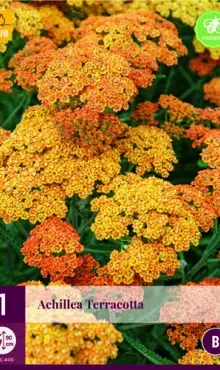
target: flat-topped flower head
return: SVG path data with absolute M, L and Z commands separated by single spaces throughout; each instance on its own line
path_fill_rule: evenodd
M 76 99 L 78 103 L 98 112 L 102 112 L 109 107 L 116 112 L 124 109 L 128 109 L 128 105 L 133 99 L 137 93 L 137 89 L 132 81 L 129 77 L 130 69 L 129 63 L 125 59 L 106 50 L 100 46 L 94 47 L 88 44 L 83 48 L 76 44 L 69 43 L 65 48 L 59 49 L 56 53 L 45 74 L 38 84 L 39 90 L 39 98 L 45 106 L 57 102 L 68 103 L 72 100 Z
M 178 362 L 179 364 L 184 365 L 220 365 L 220 356 L 215 356 L 211 355 L 207 352 L 201 349 L 195 349 L 187 352 Z
M 125 249 L 127 250 L 121 252 L 113 251 L 110 256 L 110 260 L 107 265 L 97 271 L 101 275 L 106 275 L 111 277 L 114 284 L 121 285 L 132 285 L 136 277 L 139 276 L 144 284 L 151 284 L 154 280 L 159 278 L 161 273 L 166 274 L 170 276 L 174 275 L 176 269 L 181 267 L 174 249 L 159 243 L 144 243 L 139 237 L 133 237 L 130 245 Z
M 21 121 L 8 139 L 3 141 L 0 147 L 0 215 L 6 222 L 16 221 L 20 218 L 25 219 L 29 219 L 31 223 L 41 222 L 54 215 L 64 219 L 67 211 L 67 207 L 65 203 L 65 199 L 77 194 L 81 197 L 85 197 L 92 193 L 96 186 L 96 182 L 107 183 L 116 175 L 120 173 L 120 153 L 115 149 L 108 148 L 103 153 L 95 155 L 85 147 L 81 147 L 71 140 L 64 139 L 58 128 L 53 121 L 54 108 L 47 108 L 40 106 L 33 106 L 27 110 L 23 116 Z
M 107 113 L 99 113 L 86 107 L 81 108 L 71 109 L 63 109 L 54 113 L 53 120 L 59 128 L 63 137 L 72 140 L 75 144 L 86 148 L 93 153 L 103 152 L 108 149 L 115 143 L 117 139 L 124 136 L 124 134 L 128 128 L 128 126 L 120 121 L 118 117 L 113 114 Z
M 84 248 L 79 241 L 79 236 L 70 223 L 63 221 L 57 217 L 53 217 L 48 219 L 41 224 L 35 227 L 31 232 L 21 251 L 24 256 L 24 262 L 28 263 L 31 266 L 41 268 L 41 273 L 45 278 L 49 274 L 52 281 L 61 280 L 67 276 L 71 276 L 76 267 L 82 263 L 81 259 L 77 257 L 78 253 L 82 252 Z
M 43 37 L 35 37 L 28 41 L 23 49 L 14 55 L 11 59 L 9 63 L 9 67 L 14 69 L 13 73 L 15 76 L 15 80 L 17 84 L 21 86 L 24 90 L 31 91 L 37 88 L 37 82 L 43 75 L 46 71 L 56 49 L 56 45 L 50 39 Z
M 153 171 L 159 174 L 163 177 L 167 177 L 169 174 L 169 172 L 173 170 L 173 163 L 177 162 L 172 146 L 171 140 L 169 136 L 163 131 L 158 128 L 146 126 L 140 126 L 133 128 L 129 128 L 125 134 L 125 138 L 118 142 L 117 146 L 119 149 L 130 162 L 137 165 L 136 170 L 136 174 L 143 175 L 147 172 L 151 172 Z
M 44 33 L 45 31 L 48 37 L 53 40 L 54 44 L 61 45 L 65 42 L 71 42 L 74 38 L 76 33 L 75 28 L 73 22 L 66 17 L 62 11 L 58 9 L 58 7 L 52 4 L 47 4 L 39 7 L 38 9 L 43 27 Z
M 130 77 L 138 87 L 147 87 L 151 85 L 155 76 L 159 63 L 163 63 L 169 66 L 176 64 L 179 56 L 187 54 L 187 50 L 178 36 L 176 27 L 170 22 L 159 16 L 158 14 L 147 11 L 139 11 L 126 14 L 119 14 L 108 17 L 90 17 L 81 23 L 78 33 L 79 37 L 87 35 L 91 38 L 96 38 L 98 44 L 102 43 L 105 48 L 115 54 L 121 56 L 131 64 L 132 68 L 130 73 Z
M 109 359 L 113 359 L 117 357 L 118 349 L 116 343 L 124 341 L 120 332 L 110 323 L 99 321 L 97 321 L 93 315 L 93 322 L 90 323 L 91 319 L 87 313 L 82 314 L 85 321 L 87 317 L 88 323 L 67 324 L 27 324 L 26 331 L 26 360 L 27 364 L 100 364 L 106 364 Z
M 176 251 L 188 250 L 191 244 L 197 245 L 200 238 L 199 225 L 188 206 L 178 193 L 176 187 L 170 183 L 152 176 L 144 179 L 137 175 L 133 174 L 129 174 L 126 176 L 118 176 L 111 181 L 108 185 L 100 186 L 100 191 L 107 193 L 112 192 L 112 197 L 103 195 L 91 201 L 93 211 L 97 213 L 96 219 L 91 228 L 95 234 L 96 238 L 101 240 L 110 238 L 117 239 L 129 234 L 131 228 L 137 236 L 147 238 L 149 243 L 158 242 L 168 246 L 172 246 Z
M 156 113 L 157 112 L 159 108 L 158 103 L 153 103 L 149 101 L 147 101 L 137 104 L 135 110 L 133 114 L 133 119 L 136 123 L 141 124 L 156 126 L 158 123 L 158 122 L 154 117 L 154 113 Z

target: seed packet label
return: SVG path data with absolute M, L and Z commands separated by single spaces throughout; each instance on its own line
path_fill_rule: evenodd
M 0 287 L 0 366 L 23 364 L 25 364 L 25 287 Z

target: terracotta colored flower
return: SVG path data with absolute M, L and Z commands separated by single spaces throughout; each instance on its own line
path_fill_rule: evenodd
M 215 60 L 211 58 L 210 53 L 208 50 L 205 50 L 205 51 L 197 56 L 197 57 L 190 60 L 189 65 L 190 69 L 196 72 L 199 76 L 203 76 L 212 74 L 216 66 L 220 64 L 220 62 L 219 60 Z
M 70 43 L 67 47 L 58 50 L 55 55 L 47 71 L 42 79 L 38 82 L 39 92 L 39 98 L 45 106 L 57 102 L 70 102 L 72 98 L 77 100 L 80 104 L 84 104 L 89 108 L 102 112 L 107 108 L 111 108 L 116 112 L 122 109 L 128 109 L 128 104 L 134 97 L 137 93 L 137 89 L 129 77 L 130 69 L 129 64 L 121 57 L 111 53 L 100 46 L 94 47 L 91 45 L 83 48 L 79 47 L 77 43 L 75 45 Z
M 197 110 L 194 106 L 188 103 L 183 102 L 174 96 L 172 95 L 161 95 L 159 99 L 159 104 L 162 108 L 166 109 L 169 114 L 170 120 L 174 122 L 175 123 L 180 123 L 185 119 L 193 120 L 196 116 Z
M 14 69 L 13 73 L 16 77 L 17 84 L 21 86 L 24 90 L 30 91 L 37 88 L 37 82 L 43 75 L 46 71 L 56 49 L 56 45 L 50 39 L 43 37 L 36 37 L 27 42 L 24 48 L 12 57 L 9 63 L 9 67 Z
M 138 126 L 140 127 L 130 128 L 125 135 L 125 139 L 122 139 L 117 145 L 121 153 L 132 163 L 137 164 L 136 173 L 143 176 L 146 171 L 149 172 L 153 171 L 160 174 L 163 177 L 167 177 L 169 173 L 173 168 L 173 163 L 178 162 L 174 154 L 170 137 L 166 133 L 159 129 L 154 127 L 144 126 Z
M 77 254 L 83 250 L 83 246 L 79 242 L 79 237 L 76 231 L 72 227 L 70 223 L 63 221 L 57 217 L 53 217 L 48 219 L 41 224 L 35 227 L 31 232 L 21 251 L 24 256 L 24 262 L 30 264 L 28 265 L 40 268 L 43 276 L 47 277 L 49 274 L 52 281 L 61 280 L 70 275 L 70 276 L 74 273 L 74 269 L 82 263 L 81 259 L 77 257 Z
M 126 176 L 119 176 L 114 179 L 107 185 L 100 187 L 100 191 L 107 193 L 113 191 L 114 196 L 108 197 L 104 195 L 91 201 L 93 211 L 97 213 L 96 219 L 91 228 L 95 234 L 96 238 L 101 240 L 110 238 L 117 239 L 129 234 L 131 228 L 136 235 L 146 237 L 149 243 L 157 242 L 167 246 L 172 246 L 177 251 L 189 249 L 191 244 L 197 245 L 200 238 L 200 233 L 198 228 L 198 224 L 185 202 L 179 195 L 175 186 L 163 180 L 152 177 L 143 179 L 137 175 L 131 173 Z
M 219 107 L 220 107 L 220 78 L 216 78 L 218 77 L 214 78 L 209 82 L 205 84 L 204 85 L 204 98 Z
M 179 139 L 185 135 L 186 129 L 185 128 L 175 124 L 172 122 L 165 122 L 159 126 L 164 131 L 173 139 Z
M 0 148 L 0 215 L 6 223 L 20 219 L 28 219 L 33 223 L 44 221 L 46 218 L 56 215 L 61 218 L 65 217 L 67 210 L 65 202 L 66 197 L 71 197 L 76 193 L 83 197 L 85 197 L 92 193 L 97 181 L 107 183 L 116 175 L 120 172 L 120 153 L 115 149 L 109 149 L 98 155 L 92 156 L 87 148 L 78 146 L 70 140 L 64 139 L 59 130 L 53 121 L 54 108 L 45 108 L 41 106 L 35 106 L 27 110 L 24 115 L 21 122 L 12 133 L 8 140 L 4 140 Z
M 12 77 L 12 72 L 5 69 L 0 69 L 0 91 L 7 92 L 5 93 L 9 93 L 13 90 L 11 88 L 13 85 L 12 81 L 10 79 L 11 75 Z
M 156 113 L 157 112 L 159 108 L 157 103 L 153 103 L 149 101 L 145 101 L 145 102 L 137 104 L 136 108 L 133 115 L 133 120 L 139 124 L 142 124 L 155 126 L 159 123 L 158 122 L 154 117 L 154 113 Z
M 105 151 L 105 150 L 110 148 L 110 145 L 115 143 L 116 139 L 123 137 L 128 127 L 119 120 L 115 115 L 107 113 L 100 113 L 84 107 L 82 108 L 76 108 L 75 110 L 67 109 L 63 109 L 55 113 L 53 120 L 61 130 L 61 134 L 64 138 L 71 139 L 74 143 L 91 151 L 91 154 Z
M 219 130 L 211 130 L 210 134 L 205 137 L 203 143 L 207 146 L 203 149 L 201 154 L 202 160 L 208 164 L 210 168 L 220 168 L 220 134 Z
M 121 333 L 117 331 L 112 324 L 95 320 L 93 323 L 66 324 L 27 324 L 26 329 L 26 360 L 27 364 L 106 364 L 109 358 L 113 359 L 117 357 L 118 350 L 115 342 L 122 342 L 123 340 Z
M 211 203 L 214 207 L 215 211 L 218 216 L 220 216 L 220 172 L 219 168 L 217 169 L 209 170 L 211 169 L 200 171 L 193 182 L 193 186 L 194 185 L 203 192 L 205 193 L 203 194 L 210 193 L 211 195 Z
M 193 185 L 178 185 L 177 187 L 178 191 L 181 196 L 189 205 L 189 212 L 192 212 L 200 227 L 207 233 L 214 223 L 213 221 L 217 218 L 217 213 L 210 193 L 205 193 L 201 191 Z
M 159 278 L 161 273 L 163 273 L 171 276 L 174 275 L 176 269 L 180 269 L 180 263 L 177 258 L 175 251 L 172 247 L 168 247 L 159 243 L 144 243 L 141 238 L 133 237 L 131 244 L 122 252 L 114 251 L 111 254 L 109 263 L 97 272 L 101 275 L 108 275 L 112 278 L 114 283 L 118 285 L 132 285 L 136 276 L 139 276 L 145 284 L 151 284 L 154 280 Z
M 203 145 L 204 141 L 208 135 L 209 136 L 214 130 L 215 133 L 215 129 L 211 129 L 203 125 L 191 125 L 187 131 L 186 132 L 185 137 L 191 139 L 192 141 L 192 146 L 195 147 L 199 147 Z
M 89 35 L 90 39 L 95 39 L 98 44 L 102 43 L 107 50 L 122 57 L 131 64 L 132 68 L 129 76 L 134 82 L 136 86 L 145 88 L 151 85 L 155 76 L 159 63 L 163 63 L 169 66 L 177 64 L 178 57 L 187 53 L 187 50 L 178 37 L 177 30 L 174 24 L 164 19 L 155 13 L 144 11 L 132 12 L 128 14 L 123 14 L 113 15 L 109 17 L 90 17 L 81 23 L 79 30 L 79 37 Z

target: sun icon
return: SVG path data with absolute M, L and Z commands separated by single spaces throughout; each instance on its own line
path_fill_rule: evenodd
M 3 14 L 0 13 L 0 26 L 4 26 L 6 21 L 3 15 Z

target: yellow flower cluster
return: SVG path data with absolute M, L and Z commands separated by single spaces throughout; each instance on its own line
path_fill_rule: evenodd
M 177 258 L 177 255 L 172 247 L 168 247 L 159 243 L 144 243 L 139 237 L 133 237 L 130 245 L 123 252 L 113 251 L 111 254 L 109 263 L 98 271 L 100 275 L 106 275 L 112 277 L 113 281 L 116 285 L 130 285 L 134 283 L 134 280 L 137 275 L 141 278 L 144 284 L 151 284 L 154 280 L 159 278 L 161 273 L 164 273 L 171 276 L 174 275 L 176 269 L 180 269 L 180 263 Z
M 94 322 L 96 323 L 64 324 L 26 324 L 26 363 L 31 364 L 106 364 L 109 358 L 113 359 L 117 357 L 118 350 L 115 342 L 122 342 L 123 339 L 121 333 L 116 330 L 112 324 L 103 322 Z
M 111 14 L 120 13 L 127 10 L 126 9 L 125 0 L 109 0 L 105 1 L 95 0 L 67 0 L 67 3 L 71 6 L 77 9 L 79 9 L 87 14 L 91 15 L 91 14 L 95 15 L 102 14 Z
M 200 237 L 199 225 L 189 207 L 179 194 L 175 186 L 166 181 L 152 177 L 144 179 L 134 174 L 129 174 L 126 176 L 117 176 L 107 185 L 99 187 L 100 191 L 107 193 L 113 191 L 114 196 L 110 197 L 103 195 L 91 201 L 92 211 L 97 212 L 97 216 L 91 228 L 97 239 L 101 240 L 110 238 L 117 239 L 129 234 L 129 229 L 132 225 L 133 232 L 148 239 L 149 243 L 157 241 L 167 246 L 172 246 L 177 251 L 189 250 L 191 244 L 198 245 Z
M 216 48 L 207 48 L 209 51 L 212 59 L 217 60 L 219 60 L 220 58 L 220 48 L 218 47 Z M 195 38 L 194 37 L 193 43 L 195 50 L 198 53 L 203 53 L 206 49 L 200 42 L 200 41 Z
M 73 22 L 72 22 L 67 18 L 64 15 L 56 6 L 52 5 L 44 5 L 40 7 L 39 8 L 39 13 L 43 27 L 43 30 L 47 32 L 49 38 L 51 38 L 57 45 L 61 45 L 64 42 L 69 42 L 74 38 L 75 34 L 75 28 Z
M 61 218 L 65 217 L 67 210 L 65 203 L 65 198 L 76 193 L 83 198 L 92 193 L 97 180 L 107 183 L 113 177 L 120 172 L 120 156 L 117 150 L 108 150 L 99 156 L 91 157 L 87 150 L 76 146 L 71 141 L 63 140 L 59 130 L 52 121 L 52 110 L 41 106 L 36 106 L 27 110 L 24 115 L 21 122 L 12 133 L 8 139 L 4 140 L 0 148 L 0 215 L 6 223 L 20 219 L 28 219 L 33 223 L 39 221 L 41 222 L 51 216 L 56 215 Z
M 201 349 L 195 349 L 186 353 L 178 362 L 182 365 L 220 365 L 220 356 L 215 356 L 211 355 L 207 352 Z
M 212 10 L 220 10 L 220 5 L 218 0 L 203 0 L 198 2 L 197 0 L 178 1 L 172 0 L 150 0 L 154 6 L 155 10 L 163 16 L 166 17 L 172 16 L 172 17 L 180 19 L 184 23 L 190 26 L 194 26 L 198 17 L 205 12 Z
M 11 132 L 2 128 L 1 126 L 0 128 L 0 144 L 10 136 Z
M 163 177 L 167 177 L 173 169 L 172 163 L 176 163 L 177 160 L 173 151 L 170 137 L 163 131 L 159 129 L 154 127 L 144 126 L 138 126 L 140 127 L 130 128 L 125 135 L 125 139 L 121 140 L 118 144 L 118 148 L 132 164 L 137 164 L 136 173 L 143 176 L 146 171 L 149 172 L 153 171 L 159 174 Z
M 9 9 L 13 12 L 13 16 L 14 26 L 15 30 L 23 37 L 28 37 L 39 36 L 40 32 L 43 28 L 43 23 L 42 25 L 41 17 L 38 10 L 34 7 L 28 4 L 23 3 L 19 2 L 12 2 L 12 3 Z

